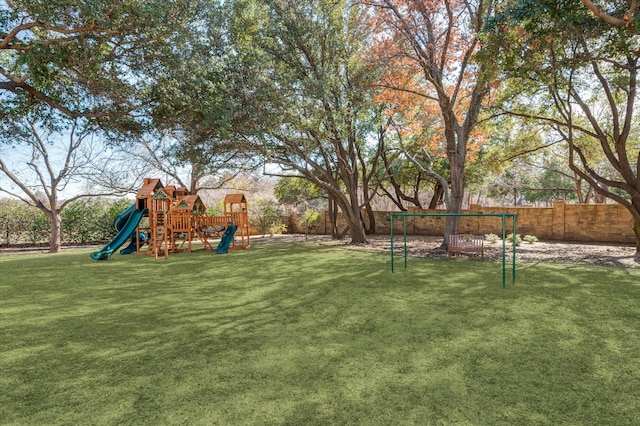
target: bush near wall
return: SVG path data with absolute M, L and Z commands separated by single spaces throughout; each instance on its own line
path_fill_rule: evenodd
M 535 235 L 541 240 L 635 244 L 635 237 L 633 231 L 633 217 L 627 209 L 618 204 L 568 204 L 564 202 L 555 202 L 552 207 L 486 207 L 474 205 L 461 213 L 482 213 L 486 214 L 507 213 L 516 213 L 517 233 L 524 235 Z M 460 225 L 460 233 L 469 233 L 482 235 L 492 233 L 501 234 L 501 217 L 462 217 Z M 414 235 L 426 235 L 441 236 L 444 232 L 445 217 L 407 217 L 407 233 Z M 374 212 L 377 234 L 390 234 L 390 212 Z M 320 234 L 328 234 L 330 229 L 328 213 L 324 212 L 319 221 L 311 228 L 311 233 Z M 289 233 L 304 233 L 303 228 L 300 224 L 301 218 L 293 217 L 288 220 Z M 444 213 L 444 210 L 428 210 L 410 209 L 409 213 Z M 394 225 L 394 233 L 403 233 L 403 221 L 395 220 Z M 339 217 L 340 226 L 347 226 L 343 219 Z M 512 224 L 509 218 L 507 224 L 510 233 Z

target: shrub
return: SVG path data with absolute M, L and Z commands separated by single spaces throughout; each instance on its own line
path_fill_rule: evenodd
M 512 233 L 511 233 L 506 236 L 506 241 L 513 243 L 514 241 L 514 234 Z M 520 235 L 519 234 L 515 234 L 515 243 L 517 245 L 519 245 L 521 241 L 522 240 Z
M 280 206 L 273 200 L 265 199 L 259 199 L 253 203 L 253 207 L 250 218 L 250 225 L 255 227 L 264 235 L 268 232 L 270 235 L 283 233 L 286 229 L 286 225 L 282 222 L 282 214 Z
M 131 201 L 124 198 L 111 200 L 104 200 L 104 211 L 96 219 L 99 232 L 97 238 L 97 242 L 103 242 L 108 241 L 115 236 L 115 221 L 118 215 L 128 208 L 131 204 Z M 144 217 L 143 220 L 148 223 L 148 218 Z
M 489 234 L 485 234 L 485 240 L 492 244 L 498 243 L 496 242 L 500 240 L 500 238 L 498 235 L 491 233 Z
M 530 244 L 533 244 L 538 241 L 538 238 L 536 236 L 532 235 L 525 235 L 523 238 L 523 240 Z
M 40 210 L 19 200 L 7 199 L 2 199 L 0 202 L 0 244 L 6 245 L 23 244 L 39 244 L 49 241 L 50 225 L 49 218 Z
M 115 235 L 114 221 L 118 214 L 125 210 L 132 202 L 125 199 L 117 199 L 113 200 L 104 198 L 84 198 L 72 202 L 62 211 L 63 238 L 65 244 L 84 244 L 108 241 Z
M 209 216 L 222 216 L 224 213 L 224 200 L 220 199 L 222 200 L 218 200 L 212 205 L 207 206 L 206 214 Z
M 48 217 L 41 211 L 34 207 L 30 207 L 33 211 L 33 216 L 26 222 L 27 240 L 31 245 L 48 242 L 50 237 L 51 223 Z
M 62 233 L 63 239 L 66 244 L 85 244 L 95 239 L 95 235 L 99 233 L 96 220 L 103 208 L 96 199 L 81 199 L 68 204 L 61 214 L 62 218 Z
M 84 244 L 108 241 L 115 236 L 114 219 L 132 203 L 125 199 L 86 198 L 70 202 L 61 212 L 62 238 L 64 244 Z M 0 199 L 0 244 L 5 245 L 27 244 L 31 245 L 49 243 L 51 227 L 50 219 L 40 210 L 21 201 L 9 199 Z
M 320 215 L 318 211 L 314 209 L 305 210 L 304 217 L 301 221 L 301 225 L 305 227 L 305 237 L 308 237 L 309 232 L 312 227 L 319 219 Z
M 0 228 L 1 238 L 0 242 L 5 245 L 9 245 L 19 243 L 25 243 L 27 236 L 29 219 L 38 215 L 40 212 L 36 209 L 25 204 L 21 201 L 12 199 L 2 199 L 0 202 Z

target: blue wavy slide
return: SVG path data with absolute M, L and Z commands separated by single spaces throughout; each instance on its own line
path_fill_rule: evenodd
M 146 210 L 138 210 L 135 203 L 129 207 L 117 216 L 114 222 L 117 232 L 116 236 L 106 245 L 99 251 L 90 253 L 91 258 L 95 260 L 108 260 L 115 251 L 119 248 L 129 239 L 135 234 L 138 225 Z

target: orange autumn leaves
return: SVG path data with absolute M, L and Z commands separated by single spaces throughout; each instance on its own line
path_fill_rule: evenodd
M 469 2 L 452 0 L 446 1 L 422 0 L 375 0 L 366 4 L 372 7 L 376 30 L 375 42 L 371 52 L 372 59 L 384 65 L 384 72 L 379 82 L 380 90 L 376 97 L 377 101 L 385 106 L 387 121 L 399 138 L 416 141 L 435 155 L 446 156 L 447 144 L 445 136 L 447 117 L 455 117 L 456 123 L 464 123 L 472 101 L 472 94 L 478 82 L 479 70 L 473 59 L 480 47 L 476 36 L 479 23 L 475 21 L 480 14 L 465 13 L 469 8 Z M 473 161 L 488 136 L 475 126 L 469 132 L 466 150 L 468 160 Z

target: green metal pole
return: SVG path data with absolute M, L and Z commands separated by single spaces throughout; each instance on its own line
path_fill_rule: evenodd
M 406 270 L 407 266 L 407 232 L 406 234 L 407 228 L 407 217 L 405 214 L 403 217 L 404 221 L 403 222 L 403 228 L 404 248 L 404 267 Z
M 512 285 L 515 284 L 516 274 L 516 237 L 515 239 L 516 231 L 516 227 L 517 215 L 513 213 L 513 233 L 514 237 L 513 242 L 513 250 L 512 271 Z
M 394 270 L 394 240 L 393 236 L 394 222 L 394 215 L 395 214 L 391 213 L 390 218 L 390 227 L 391 225 L 390 232 L 390 237 L 391 257 L 391 271 L 393 274 Z
M 503 214 L 502 217 L 502 284 L 503 290 L 506 286 L 506 252 L 505 254 L 506 248 L 506 241 L 505 243 L 506 235 L 506 215 Z

